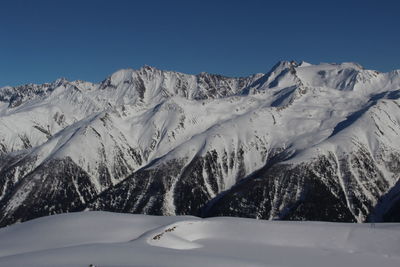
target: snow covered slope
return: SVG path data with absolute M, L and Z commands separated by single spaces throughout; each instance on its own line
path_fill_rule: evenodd
M 137 70 L 126 69 L 116 72 L 99 84 L 61 79 L 49 84 L 0 88 L 0 226 L 51 214 L 88 209 L 148 214 L 213 216 L 222 215 L 272 219 L 294 219 L 362 222 L 369 220 L 400 221 L 399 175 L 400 171 L 400 71 L 381 73 L 365 69 L 354 63 L 312 65 L 308 63 L 280 62 L 270 72 L 242 78 L 232 78 L 204 73 L 192 75 L 160 70 L 147 66 Z
M 96 266 L 217 266 L 282 266 L 311 267 L 315 266 L 396 267 L 400 265 L 400 224 L 377 224 L 373 227 L 368 224 L 353 224 L 313 222 L 283 222 L 223 217 L 210 219 L 201 219 L 197 217 L 156 216 L 134 215 L 100 212 L 85 212 L 59 215 L 42 218 L 0 229 L 0 266 L 88 266 L 92 264 Z

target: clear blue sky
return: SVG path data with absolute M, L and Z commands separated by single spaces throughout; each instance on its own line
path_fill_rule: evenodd
M 145 64 L 164 69 L 193 73 L 204 71 L 232 76 L 244 76 L 252 73 L 266 72 L 279 60 L 304 60 L 312 63 L 354 61 L 368 68 L 386 71 L 400 68 L 400 1 L 341 0 L 329 1 L 286 0 L 282 1 L 230 0 L 164 1 L 82 0 L 54 0 L 50 1 L 34 0 L 1 0 L 0 5 L 0 86 L 47 82 L 62 77 L 72 80 L 78 79 L 98 82 L 117 70 L 123 68 L 138 68 Z

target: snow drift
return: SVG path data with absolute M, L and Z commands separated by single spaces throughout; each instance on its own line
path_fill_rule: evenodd
M 84 212 L 59 215 L 42 218 L 0 229 L 0 266 L 88 266 L 92 264 L 96 266 L 240 266 L 294 266 L 298 267 L 327 266 L 339 266 L 366 267 L 371 266 L 394 267 L 400 265 L 400 224 L 357 224 L 313 222 L 283 222 L 223 217 L 210 219 L 203 219 L 195 217 L 131 215 L 101 212 Z

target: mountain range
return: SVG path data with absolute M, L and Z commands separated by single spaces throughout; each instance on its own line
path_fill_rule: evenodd
M 59 79 L 52 83 L 0 87 L 0 227 L 46 215 L 85 210 L 97 210 L 158 215 L 232 216 L 265 219 L 337 221 L 343 222 L 400 221 L 400 70 L 384 73 L 366 69 L 355 63 L 313 65 L 305 62 L 281 61 L 268 72 L 245 77 L 235 78 L 206 73 L 191 75 L 144 66 L 138 70 L 128 69 L 119 70 L 100 83 Z

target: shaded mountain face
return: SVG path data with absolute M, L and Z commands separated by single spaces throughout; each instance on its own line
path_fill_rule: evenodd
M 312 65 L 304 62 L 280 62 L 267 73 L 241 78 L 232 78 L 205 73 L 193 75 L 161 70 L 146 66 L 138 70 L 120 70 L 98 84 L 60 79 L 52 83 L 0 88 L 0 226 L 51 214 L 84 210 L 100 210 L 163 215 L 234 216 L 268 219 L 345 221 L 352 222 L 377 221 L 399 221 L 400 199 L 399 177 L 400 173 L 400 71 L 381 73 L 365 69 L 354 63 Z

